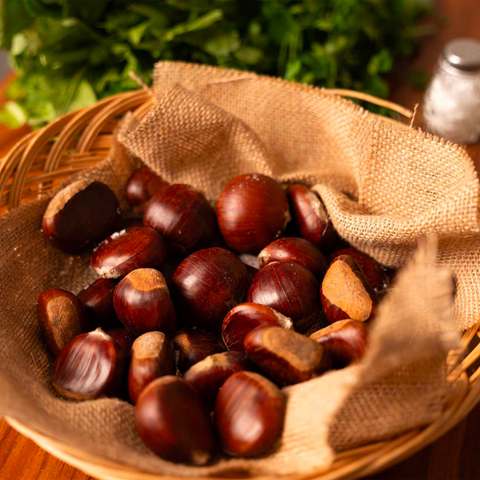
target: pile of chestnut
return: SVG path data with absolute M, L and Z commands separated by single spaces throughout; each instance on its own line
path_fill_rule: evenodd
M 375 260 L 341 242 L 335 232 L 319 196 L 307 187 L 296 183 L 284 188 L 274 179 L 256 173 L 231 178 L 219 196 L 216 213 L 202 193 L 185 184 L 169 184 L 146 166 L 134 173 L 126 186 L 126 199 L 132 208 L 127 221 L 111 188 L 98 181 L 78 181 L 58 193 L 50 202 L 43 219 L 43 232 L 54 247 L 74 255 L 94 247 L 90 265 L 100 277 L 77 294 L 53 287 L 40 294 L 37 311 L 39 324 L 49 350 L 56 357 L 51 374 L 53 388 L 63 397 L 76 400 L 89 400 L 112 395 L 135 403 L 136 429 L 148 448 L 164 459 L 196 465 L 209 463 L 221 446 L 227 455 L 256 456 L 266 452 L 282 434 L 287 399 L 279 387 L 296 384 L 360 360 L 367 349 L 367 323 L 374 315 L 379 299 L 388 287 L 388 275 Z

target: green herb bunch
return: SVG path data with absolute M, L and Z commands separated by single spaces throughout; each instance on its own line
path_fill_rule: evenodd
M 104 0 L 3 0 L 0 9 L 0 46 L 9 50 L 12 65 L 18 74 L 6 93 L 10 99 L 0 112 L 0 121 L 14 127 L 27 123 L 34 127 L 40 126 L 67 112 L 89 105 L 106 96 L 138 88 L 137 84 L 128 76 L 131 70 L 147 84 L 151 82 L 153 64 L 159 60 L 178 60 L 251 70 L 300 82 L 322 86 L 354 89 L 382 97 L 389 95 L 385 76 L 399 60 L 410 57 L 414 52 L 420 35 L 425 34 L 426 26 L 417 22 L 430 8 L 428 0 Z

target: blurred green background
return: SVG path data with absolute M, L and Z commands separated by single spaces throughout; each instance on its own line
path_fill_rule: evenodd
M 89 105 L 106 96 L 139 88 L 128 75 L 131 70 L 149 85 L 154 63 L 162 59 L 189 61 L 248 70 L 283 77 L 289 80 L 321 86 L 354 89 L 385 98 L 390 93 L 386 76 L 402 61 L 414 55 L 420 37 L 432 33 L 432 27 L 419 21 L 432 10 L 431 0 L 165 0 L 2 0 L 0 14 L 0 46 L 8 50 L 12 67 L 18 74 L 7 90 L 8 101 L 0 111 L 0 121 L 13 128 L 28 124 L 36 128 L 67 112 Z M 419 73 L 415 81 L 421 84 L 424 80 Z M 377 107 L 377 113 L 387 113 Z

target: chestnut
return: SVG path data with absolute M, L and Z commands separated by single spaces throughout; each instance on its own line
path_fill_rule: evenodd
M 244 340 L 247 334 L 252 330 L 260 326 L 279 326 L 288 330 L 293 329 L 293 324 L 291 320 L 272 308 L 264 305 L 246 302 L 238 305 L 229 312 L 224 319 L 222 326 L 222 338 L 224 343 L 229 350 L 244 353 Z
M 245 266 L 235 254 L 222 248 L 215 247 L 196 252 L 187 257 L 178 267 L 172 279 L 172 292 L 175 304 L 181 313 L 183 318 L 189 321 L 192 325 L 208 329 L 219 329 L 224 317 L 229 310 L 242 301 L 247 285 L 248 278 Z
M 273 262 L 260 270 L 254 278 L 248 290 L 247 301 L 269 306 L 291 319 L 296 331 L 305 331 L 316 322 L 321 310 L 319 294 L 319 285 L 313 274 L 303 266 L 296 263 L 286 262 Z
M 337 322 L 310 335 L 310 338 L 320 344 L 330 355 L 335 368 L 342 368 L 353 362 L 358 361 L 363 357 L 366 351 L 368 336 L 368 331 L 365 323 L 349 319 L 337 321 Z
M 276 240 L 263 249 L 258 256 L 260 269 L 272 262 L 277 261 L 291 262 L 300 264 L 309 270 L 314 274 L 318 281 L 322 280 L 326 272 L 327 266 L 327 262 L 323 254 L 320 249 L 310 242 L 304 239 L 287 237 Z
M 152 228 L 162 235 L 178 253 L 183 254 L 207 247 L 216 238 L 217 230 L 215 212 L 203 195 L 191 186 L 182 184 L 172 184 L 162 189 L 154 195 L 146 207 L 143 220 L 145 226 Z
M 176 371 L 175 358 L 175 353 L 172 341 L 161 332 L 154 331 L 148 332 L 140 336 L 134 341 L 131 351 L 131 359 L 128 377 L 128 388 L 130 398 L 133 404 L 136 404 L 141 391 L 151 382 L 159 377 L 167 375 L 175 375 Z
M 119 278 L 138 268 L 159 268 L 167 257 L 167 245 L 163 238 L 156 232 L 150 228 L 140 227 L 133 227 L 115 233 L 101 243 L 94 251 L 91 258 L 91 265 L 97 274 L 105 278 Z
M 78 293 L 78 297 L 84 305 L 89 318 L 91 322 L 95 323 L 95 326 L 104 329 L 112 328 L 122 326 L 115 313 L 113 305 L 113 292 L 117 283 L 109 279 L 101 278 L 96 280 Z
M 53 246 L 70 254 L 76 254 L 97 244 L 117 229 L 121 218 L 121 211 L 119 203 L 113 191 L 106 185 L 97 181 L 81 180 L 66 187 L 56 194 L 50 202 L 45 212 L 42 224 L 43 232 Z
M 123 278 L 114 290 L 114 307 L 119 319 L 127 329 L 139 335 L 151 331 L 160 331 L 172 336 L 175 329 L 176 317 L 167 285 L 163 276 L 158 270 L 147 268 L 141 268 L 133 271 Z
M 365 276 L 368 282 L 377 293 L 383 292 L 388 288 L 389 282 L 388 276 L 379 263 L 368 255 L 353 248 L 345 248 L 332 253 L 329 257 L 329 261 L 331 262 L 340 255 L 348 255 L 352 257 L 360 268 Z
M 217 396 L 215 404 L 215 421 L 224 451 L 231 455 L 250 457 L 259 455 L 266 452 L 282 434 L 286 407 L 285 396 L 276 385 L 257 373 L 243 371 L 234 374 L 226 380 Z
M 183 377 L 186 381 L 193 385 L 208 407 L 213 407 L 217 394 L 221 387 L 228 377 L 240 371 L 252 370 L 253 366 L 246 356 L 237 352 L 224 352 L 209 356 L 194 365 L 187 370 Z
M 106 331 L 106 333 L 120 346 L 128 358 L 131 354 L 131 348 L 137 336 L 128 330 L 124 328 L 114 328 Z
M 366 321 L 372 318 L 375 313 L 378 302 L 378 298 L 365 277 L 363 273 L 353 258 L 348 255 L 340 255 L 334 259 L 329 267 L 321 285 L 320 296 L 323 309 L 325 316 L 330 323 L 349 318 L 355 320 L 362 321 Z
M 185 463 L 200 466 L 209 462 L 215 453 L 216 449 L 216 443 L 214 431 L 207 412 L 196 390 L 186 380 L 173 376 L 164 376 L 153 381 L 143 390 L 138 399 L 135 411 L 136 423 L 138 434 L 145 444 L 152 452 L 168 461 Z
M 125 197 L 128 203 L 137 211 L 143 211 L 147 203 L 157 191 L 169 184 L 161 178 L 162 177 L 157 174 L 147 166 L 144 166 L 134 172 L 127 182 L 125 190 Z
M 329 250 L 333 248 L 339 243 L 339 239 L 324 207 L 323 203 L 317 194 L 307 187 L 300 184 L 293 184 L 286 188 L 293 220 L 297 227 L 302 237 L 322 249 Z
M 89 324 L 87 315 L 83 304 L 76 295 L 68 291 L 57 288 L 50 288 L 40 294 L 37 305 L 37 316 L 40 329 L 47 345 L 52 354 L 58 355 L 63 348 L 75 337 L 80 334 L 89 330 Z
M 104 396 L 113 396 L 119 393 L 125 374 L 127 364 L 126 357 L 123 351 L 113 339 L 99 328 L 94 331 L 77 336 L 63 348 L 54 363 L 52 371 L 52 384 L 57 393 L 66 398 L 77 400 L 95 399 Z
M 282 234 L 290 218 L 288 203 L 286 195 L 280 184 L 270 177 L 259 174 L 248 174 L 235 177 L 228 182 L 219 196 L 217 207 L 217 219 L 220 230 L 229 247 L 240 252 L 257 253 Z
M 176 332 L 174 339 L 175 348 L 178 352 L 178 366 L 180 371 L 184 372 L 192 366 L 209 356 L 218 353 L 225 352 L 225 347 L 212 334 L 203 330 L 195 328 L 190 328 Z
M 322 373 L 330 367 L 330 359 L 328 354 L 324 354 L 324 349 L 317 343 L 304 335 L 275 326 L 267 326 L 254 329 L 245 337 L 244 346 L 246 355 L 277 383 L 281 385 L 290 385 L 306 381 L 314 376 Z

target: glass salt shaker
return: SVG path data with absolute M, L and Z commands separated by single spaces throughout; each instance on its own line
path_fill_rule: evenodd
M 440 58 L 438 67 L 425 93 L 424 106 L 424 121 L 429 132 L 457 143 L 465 144 L 474 143 L 480 138 L 480 41 L 469 38 L 461 38 L 448 42 Z

